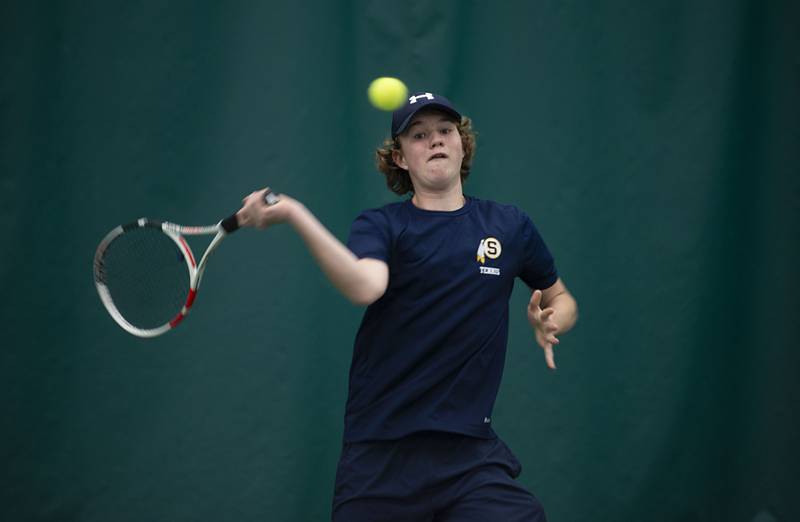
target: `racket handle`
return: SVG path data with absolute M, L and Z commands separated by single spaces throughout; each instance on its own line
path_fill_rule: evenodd
M 276 195 L 269 189 L 266 190 L 264 198 L 266 204 L 271 206 L 279 202 L 280 198 Z
M 238 230 L 239 226 L 236 212 L 230 216 L 222 220 L 220 224 L 227 234 L 230 234 Z M 273 205 L 279 202 L 280 198 L 273 193 L 271 189 L 267 188 L 264 197 L 265 204 L 269 205 Z

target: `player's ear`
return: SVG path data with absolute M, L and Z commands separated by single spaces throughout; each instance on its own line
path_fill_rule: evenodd
M 408 165 L 403 155 L 401 150 L 395 149 L 392 152 L 392 159 L 396 165 L 404 170 L 408 170 Z

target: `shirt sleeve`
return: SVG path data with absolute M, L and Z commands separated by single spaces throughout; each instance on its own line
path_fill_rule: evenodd
M 356 218 L 351 226 L 350 233 L 347 244 L 348 248 L 359 258 L 372 258 L 389 262 L 391 243 L 389 225 L 386 216 L 378 210 L 368 210 L 363 212 Z
M 532 289 L 546 289 L 553 285 L 558 279 L 558 275 L 553 258 L 544 241 L 532 221 L 525 213 L 521 213 L 522 221 L 523 257 L 520 278 Z

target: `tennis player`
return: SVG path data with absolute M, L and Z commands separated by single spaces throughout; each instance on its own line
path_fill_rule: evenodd
M 385 175 L 388 187 L 400 196 L 411 194 L 411 199 L 362 212 L 354 221 L 345 247 L 300 202 L 285 195 L 274 207 L 263 204 L 263 190 L 246 197 L 238 216 L 241 226 L 263 227 L 287 221 L 301 236 L 327 277 L 350 301 L 367 307 L 355 340 L 346 408 L 343 447 L 336 475 L 332 519 L 336 522 L 438 521 L 483 522 L 545 521 L 545 514 L 539 501 L 516 480 L 522 469 L 518 460 L 492 429 L 492 413 L 503 370 L 507 342 L 509 301 L 517 276 L 533 291 L 526 314 L 549 367 L 555 369 L 553 347 L 577 319 L 577 305 L 557 273 L 553 258 L 531 219 L 518 208 L 464 195 L 463 184 L 469 174 L 476 146 L 470 119 L 461 115 L 446 98 L 422 91 L 393 113 L 390 138 L 376 152 L 379 170 Z

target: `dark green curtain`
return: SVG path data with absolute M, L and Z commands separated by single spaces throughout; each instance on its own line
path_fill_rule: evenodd
M 444 93 L 475 121 L 480 143 L 467 193 L 518 205 L 532 216 L 556 258 L 562 277 L 579 301 L 582 318 L 557 349 L 558 371 L 549 373 L 524 318 L 528 291 L 520 282 L 513 295 L 509 355 L 493 423 L 524 464 L 521 481 L 540 497 L 552 521 L 800 521 L 795 498 L 800 487 L 798 272 L 800 207 L 800 3 L 787 1 L 418 2 L 26 2 L 10 0 L 0 5 L 0 314 L 4 338 L 0 352 L 0 518 L 13 521 L 318 520 L 328 519 L 353 337 L 362 312 L 335 293 L 288 226 L 236 235 L 213 255 L 196 308 L 181 328 L 153 341 L 133 338 L 115 326 L 98 301 L 90 272 L 95 245 L 112 226 L 142 216 L 206 225 L 236 209 L 242 196 L 267 183 L 300 199 L 342 240 L 357 212 L 395 200 L 373 166 L 372 151 L 388 133 L 389 116 L 369 107 L 364 91 L 372 77 L 399 76 L 413 89 Z

